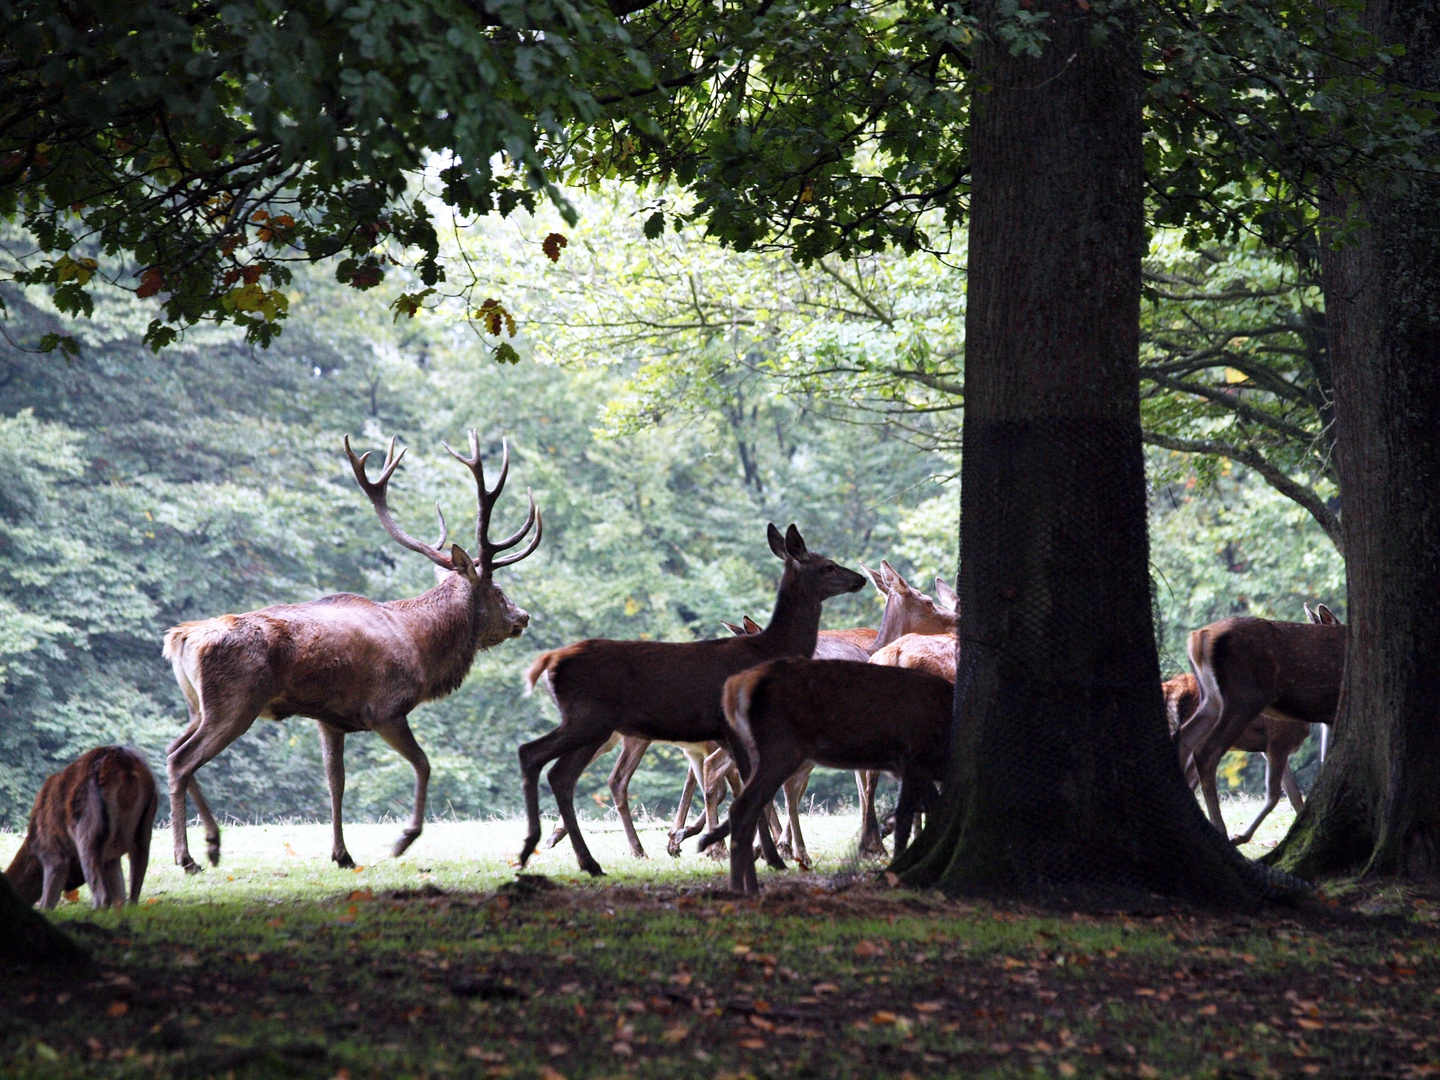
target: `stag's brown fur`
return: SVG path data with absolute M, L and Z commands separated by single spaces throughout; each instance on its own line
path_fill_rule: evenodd
M 376 731 L 411 764 L 417 778 L 412 821 L 392 850 L 398 856 L 422 831 L 430 765 L 408 724 L 408 713 L 421 703 L 445 696 L 461 685 L 479 651 L 521 634 L 530 617 L 493 584 L 492 570 L 530 555 L 543 532 L 532 497 L 526 525 L 504 542 L 488 538 L 489 517 L 508 474 L 508 445 L 495 489 L 486 490 L 476 434 L 470 432 L 470 458 L 449 451 L 474 474 L 479 499 L 478 562 L 457 544 L 442 552 L 445 532 L 434 547 L 407 535 L 393 520 L 386 501 L 386 484 L 401 459 L 392 442 L 380 478 L 370 481 L 364 460 L 345 447 L 358 484 L 369 497 L 385 530 L 402 546 L 425 555 L 437 568 L 437 584 L 418 597 L 380 603 L 350 593 L 182 624 L 166 632 L 163 653 L 172 665 L 189 710 L 189 726 L 170 746 L 168 766 L 176 862 L 190 872 L 198 869 L 189 852 L 185 826 L 185 797 L 188 789 L 205 821 L 209 860 L 219 863 L 219 830 L 194 780 L 194 773 L 260 719 L 280 720 L 299 715 L 318 721 L 332 806 L 333 860 L 343 867 L 354 866 L 344 842 L 341 812 L 344 788 L 343 743 L 346 733 Z M 535 534 L 524 552 L 498 560 L 495 553 L 516 545 L 534 525 Z
M 155 780 L 143 758 L 132 749 L 108 745 L 90 751 L 44 782 L 36 799 L 24 841 L 5 873 L 21 901 L 53 909 L 63 893 L 88 884 L 94 908 L 122 905 L 127 897 L 119 859 L 127 855 L 130 862 L 130 903 L 137 903 L 146 873 L 157 800 Z

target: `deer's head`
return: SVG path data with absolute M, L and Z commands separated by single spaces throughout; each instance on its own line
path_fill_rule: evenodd
M 470 455 L 464 456 L 442 442 L 448 452 L 470 470 L 476 482 L 478 505 L 475 558 L 456 542 L 444 549 L 448 530 L 438 503 L 440 537 L 433 546 L 409 535 L 396 523 L 386 501 L 387 484 L 406 451 L 402 447 L 397 454 L 395 437 L 391 439 L 380 476 L 372 482 L 367 476 L 366 463 L 371 451 L 358 456 L 351 450 L 347 434 L 344 446 L 358 485 L 367 494 L 381 523 L 389 535 L 405 548 L 422 554 L 435 565 L 440 587 L 467 593 L 479 648 L 488 648 L 508 638 L 520 636 L 528 624 L 529 614 L 510 601 L 492 579 L 494 570 L 519 562 L 537 550 L 543 531 L 543 522 L 530 491 L 528 515 L 522 527 L 502 541 L 492 541 L 488 535 L 492 511 L 506 483 L 509 465 L 508 441 L 502 441 L 502 463 L 495 487 L 487 490 L 476 430 L 468 431 Z M 498 558 L 498 554 L 519 544 L 533 527 L 535 533 L 522 552 Z
M 782 589 L 788 582 L 791 587 L 820 601 L 845 593 L 854 592 L 864 587 L 865 577 L 821 555 L 809 552 L 796 526 L 792 523 L 783 536 L 773 523 L 767 526 L 767 538 L 772 552 L 786 564 L 782 577 Z
M 885 605 L 874 645 L 877 649 L 907 634 L 938 634 L 954 632 L 957 622 L 955 593 L 938 577 L 937 584 L 943 602 L 939 603 L 911 585 L 883 559 L 878 572 L 860 565 L 885 600 Z

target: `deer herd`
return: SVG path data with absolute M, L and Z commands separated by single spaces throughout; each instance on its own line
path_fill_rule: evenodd
M 798 808 L 815 765 L 855 771 L 862 816 L 860 854 L 884 854 L 874 792 L 881 772 L 899 778 L 893 837 L 897 856 L 908 844 L 916 816 L 932 808 L 947 768 L 958 650 L 958 599 L 948 583 L 937 578 L 935 599 L 914 588 L 886 562 L 858 573 L 810 550 L 793 523 L 784 533 L 769 525 L 768 546 L 783 567 L 770 621 L 725 624 L 732 636 L 680 643 L 591 639 L 541 653 L 525 673 L 526 694 L 543 685 L 560 713 L 558 728 L 518 748 L 528 829 L 517 862 L 523 868 L 542 840 L 538 780 L 544 768 L 562 820 L 547 846 L 568 836 L 580 867 L 594 876 L 604 872 L 586 845 L 574 807 L 575 782 L 594 759 L 621 745 L 608 785 L 633 855 L 646 856 L 629 811 L 628 784 L 651 742 L 677 745 L 689 763 L 667 851 L 704 829 L 699 848 L 729 861 L 732 890 L 757 892 L 754 840 L 769 866 L 783 870 L 786 856 L 809 868 Z M 391 851 L 400 856 L 422 832 L 430 767 L 407 722 L 413 708 L 458 689 L 479 652 L 524 633 L 530 618 L 494 584 L 494 572 L 535 552 L 544 528 L 532 494 L 522 527 L 500 541 L 490 539 L 491 516 L 509 474 L 508 442 L 493 489 L 486 486 L 478 435 L 470 431 L 468 456 L 441 445 L 474 476 L 478 506 L 473 557 L 460 543 L 449 543 L 443 513 L 433 545 L 404 532 L 388 507 L 387 486 L 404 455 L 393 438 L 375 479 L 345 438 L 346 459 L 387 535 L 434 564 L 435 587 L 413 598 L 379 603 L 348 593 L 179 624 L 164 634 L 163 650 L 187 705 L 189 723 L 168 748 L 167 769 L 175 861 L 190 874 L 199 870 L 187 847 L 186 804 L 191 799 L 204 825 L 208 861 L 220 862 L 220 829 L 195 774 L 260 719 L 310 718 L 317 722 L 331 801 L 334 863 L 354 866 L 342 833 L 345 735 L 373 730 L 415 769 L 414 814 Z M 1259 815 L 1234 841 L 1246 843 L 1283 794 L 1303 804 L 1289 761 L 1314 724 L 1329 725 L 1336 712 L 1348 631 L 1322 604 L 1301 624 L 1237 616 L 1193 631 L 1187 644 L 1192 673 L 1171 678 L 1162 688 L 1181 768 L 1202 793 L 1212 823 L 1224 832 L 1215 776 L 1222 757 L 1231 747 L 1267 755 L 1267 799 Z M 22 901 L 53 907 L 63 893 L 86 883 L 96 908 L 125 903 L 120 857 L 129 856 L 131 903 L 141 894 L 158 799 L 154 779 L 138 752 L 113 745 L 92 750 L 43 783 L 21 847 L 5 874 Z M 878 629 L 819 630 L 824 600 L 861 590 L 869 583 L 885 598 Z M 696 789 L 706 803 L 700 823 L 687 824 Z M 726 821 L 718 818 L 727 787 L 735 795 Z M 787 813 L 782 825 L 772 802 L 783 791 Z

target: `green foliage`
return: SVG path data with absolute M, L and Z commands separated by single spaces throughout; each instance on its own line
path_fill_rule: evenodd
M 162 309 L 144 337 L 155 349 L 174 340 L 174 327 L 208 319 L 240 325 L 251 343 L 268 344 L 278 331 L 293 261 L 336 257 L 336 279 L 360 290 L 377 285 L 399 256 L 428 287 L 443 279 L 431 215 L 412 178 L 433 165 L 429 191 L 466 214 L 533 205 L 537 190 L 561 201 L 547 174 L 545 159 L 564 126 L 594 117 L 596 81 L 613 90 L 640 76 L 645 64 L 614 15 L 597 5 L 499 2 L 483 6 L 398 0 L 358 5 L 241 0 L 199 9 L 162 3 L 56 5 L 17 0 L 0 5 L 6 124 L 0 140 L 0 216 L 21 215 L 39 250 L 11 270 L 15 281 L 48 287 L 59 311 L 90 314 L 96 261 L 71 257 L 75 247 L 137 262 L 122 274 L 141 299 L 163 294 Z

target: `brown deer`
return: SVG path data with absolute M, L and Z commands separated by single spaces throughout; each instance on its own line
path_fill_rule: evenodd
M 433 546 L 409 535 L 395 522 L 387 503 L 387 485 L 404 454 L 392 437 L 379 478 L 371 482 L 365 468 L 370 452 L 356 457 L 345 437 L 345 451 L 355 476 L 386 532 L 401 546 L 425 556 L 435 565 L 437 584 L 419 597 L 378 603 L 350 593 L 335 594 L 311 601 L 181 624 L 166 632 L 163 649 L 189 706 L 189 725 L 169 747 L 168 770 L 176 862 L 190 872 L 199 871 L 189 853 L 185 824 L 185 793 L 199 794 L 193 774 L 247 730 L 257 718 L 279 720 L 298 715 L 317 720 L 332 807 L 332 859 L 341 867 L 354 866 L 343 839 L 344 739 L 349 732 L 375 731 L 411 764 L 417 776 L 413 817 L 391 851 L 397 857 L 421 834 L 430 766 L 408 725 L 407 715 L 419 704 L 445 696 L 461 685 L 478 651 L 522 634 L 530 618 L 492 582 L 493 571 L 528 557 L 539 545 L 544 527 L 532 495 L 524 526 L 499 543 L 489 539 L 490 516 L 509 476 L 508 442 L 503 443 L 502 463 L 494 490 L 486 489 L 477 433 L 471 430 L 469 458 L 445 445 L 445 449 L 472 472 L 477 489 L 476 561 L 457 543 L 442 551 L 447 529 L 440 515 L 440 538 Z M 219 862 L 219 833 L 202 800 L 197 800 L 206 821 L 211 865 Z M 517 545 L 534 527 L 534 535 L 523 551 L 500 559 L 497 554 Z
M 953 684 L 956 676 L 958 649 L 958 640 L 953 633 L 937 634 L 906 634 L 879 650 L 871 657 L 870 662 L 884 666 L 893 666 L 926 671 L 946 679 Z
M 518 860 L 523 867 L 540 841 L 538 777 L 546 763 L 556 761 L 547 776 L 581 869 L 595 876 L 604 873 L 584 843 L 572 806 L 575 780 L 612 734 L 676 743 L 700 743 L 728 738 L 719 702 L 726 677 L 778 656 L 809 656 L 815 649 L 823 600 L 864 587 L 864 577 L 808 550 L 793 523 L 784 536 L 771 524 L 767 531 L 771 551 L 785 563 L 770 625 L 757 635 L 683 643 L 591 639 L 541 654 L 526 675 L 531 689 L 543 679 L 561 714 L 561 725 L 554 731 L 519 748 L 529 830 Z M 767 833 L 762 835 L 768 863 L 784 867 Z M 732 753 L 742 765 L 743 759 L 732 745 Z
M 896 855 L 906 848 L 915 813 L 929 808 L 949 759 L 953 684 L 928 672 L 864 663 L 784 658 L 742 672 L 725 682 L 723 705 L 729 743 L 742 750 L 747 761 L 745 788 L 732 806 L 728 821 L 700 839 L 702 850 L 730 833 L 731 889 L 742 892 L 758 893 L 752 844 L 760 816 L 780 785 L 807 761 L 834 768 L 895 772 L 902 779 L 896 813 Z
M 1330 723 L 1335 715 L 1343 673 L 1348 629 L 1322 604 L 1312 616 L 1318 623 L 1288 623 L 1248 617 L 1228 618 L 1190 633 L 1186 649 L 1200 690 L 1200 700 L 1193 715 L 1180 726 L 1175 737 L 1183 769 L 1193 767 L 1201 780 L 1209 815 L 1217 830 L 1226 831 L 1212 777 L 1225 752 L 1237 744 L 1263 712 L 1297 723 Z M 1243 836 L 1247 839 L 1278 800 L 1284 770 L 1279 777 L 1273 777 L 1267 786 L 1273 799 Z
M 155 780 L 143 757 L 131 748 L 106 746 L 91 750 L 44 782 L 37 796 L 23 843 L 5 873 L 21 901 L 53 909 L 64 892 L 88 885 L 95 909 L 125 904 L 126 895 L 120 860 L 129 857 L 130 881 L 129 902 L 138 902 L 148 865 L 150 843 L 158 800 Z
M 871 658 L 907 635 L 955 635 L 958 623 L 958 598 L 953 588 L 942 578 L 936 577 L 936 600 L 912 586 L 883 559 L 878 573 L 863 567 L 877 589 L 886 599 L 879 630 L 868 650 Z M 882 828 L 875 811 L 875 796 L 880 773 L 873 771 L 855 773 L 861 813 L 861 826 L 858 851 L 861 856 L 886 856 Z
M 1303 743 L 1310 733 L 1310 724 L 1286 718 L 1267 709 L 1243 732 L 1231 748 L 1249 752 L 1263 752 L 1266 756 L 1266 777 L 1267 803 L 1247 829 L 1232 839 L 1237 846 L 1248 843 L 1258 827 L 1279 802 L 1282 790 L 1297 812 L 1303 808 L 1303 797 L 1290 765 L 1290 757 Z M 1199 683 L 1192 673 L 1184 673 L 1162 683 L 1162 693 L 1166 702 L 1169 727 L 1172 738 L 1182 723 L 1194 714 L 1201 697 Z M 1202 777 L 1194 767 L 1193 763 L 1187 770 L 1187 780 L 1192 788 L 1201 787 L 1207 806 L 1219 805 L 1215 771 Z

